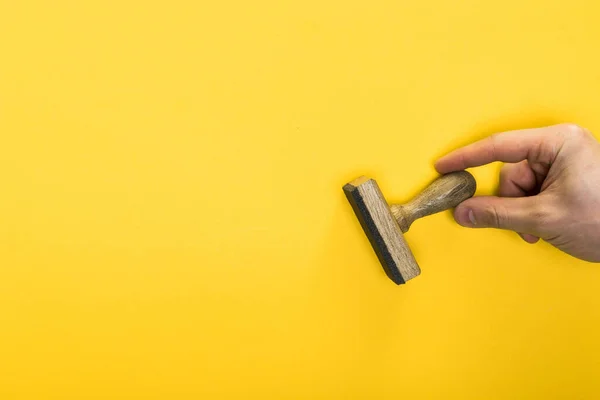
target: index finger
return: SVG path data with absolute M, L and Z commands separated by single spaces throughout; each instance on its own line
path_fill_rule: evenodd
M 535 128 L 533 129 L 517 130 L 494 134 L 490 136 L 466 146 L 453 151 L 437 160 L 435 167 L 438 172 L 442 174 L 454 171 L 462 170 L 467 168 L 481 166 L 492 162 L 499 161 L 513 163 L 519 162 L 527 159 L 533 161 L 532 159 L 540 156 L 540 150 L 543 144 L 552 144 L 552 149 L 557 148 L 553 144 L 556 140 L 556 136 L 551 134 L 552 128 Z

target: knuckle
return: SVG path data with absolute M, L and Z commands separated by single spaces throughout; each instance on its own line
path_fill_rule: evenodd
M 557 155 L 558 150 L 565 145 L 567 145 L 566 149 L 580 149 L 588 146 L 590 139 L 593 139 L 593 135 L 586 129 L 577 124 L 569 123 L 557 125 L 557 129 L 555 132 L 555 140 L 552 146 L 555 149 L 553 150 Z
M 565 123 L 558 126 L 558 131 L 562 136 L 569 137 L 585 137 L 590 134 L 586 129 L 577 124 L 571 123 Z
M 488 135 L 489 149 L 490 152 L 489 156 L 491 159 L 495 159 L 496 157 L 498 143 L 500 136 L 497 134 L 493 134 L 489 136 Z
M 514 174 L 515 166 L 514 164 L 504 164 L 500 170 L 499 177 L 499 179 L 500 183 L 504 183 L 508 181 L 512 174 Z
M 485 222 L 487 226 L 494 228 L 500 228 L 502 225 L 502 215 L 498 208 L 493 206 L 487 206 L 484 210 Z

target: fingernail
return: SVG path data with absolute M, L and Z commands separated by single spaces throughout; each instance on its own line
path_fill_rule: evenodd
M 472 210 L 468 208 L 458 208 L 455 213 L 455 217 L 458 223 L 463 226 L 468 227 L 472 227 L 476 225 L 476 220 L 474 214 Z
M 468 215 L 469 219 L 473 226 L 476 225 L 476 221 L 475 219 L 474 212 L 470 209 L 469 208 Z

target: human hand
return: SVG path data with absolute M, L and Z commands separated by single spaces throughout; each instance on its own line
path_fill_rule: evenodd
M 527 243 L 535 243 L 541 238 L 565 252 L 583 260 L 600 262 L 600 143 L 585 129 L 573 124 L 562 124 L 548 127 L 513 131 L 496 134 L 447 154 L 436 162 L 435 167 L 442 174 L 499 161 L 507 163 L 501 169 L 498 196 L 478 196 L 466 200 L 455 209 L 455 219 L 462 226 L 474 228 L 498 228 L 516 231 Z

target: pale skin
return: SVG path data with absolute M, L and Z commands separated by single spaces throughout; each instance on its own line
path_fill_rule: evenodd
M 537 243 L 540 238 L 574 257 L 593 262 L 600 262 L 600 144 L 589 131 L 575 124 L 562 124 L 549 127 L 505 132 L 496 134 L 447 154 L 436 162 L 436 169 L 442 174 L 499 161 L 507 163 L 501 168 L 498 196 L 477 196 L 463 202 L 455 209 L 454 218 L 462 226 L 473 228 L 497 228 L 515 231 L 528 243 Z

